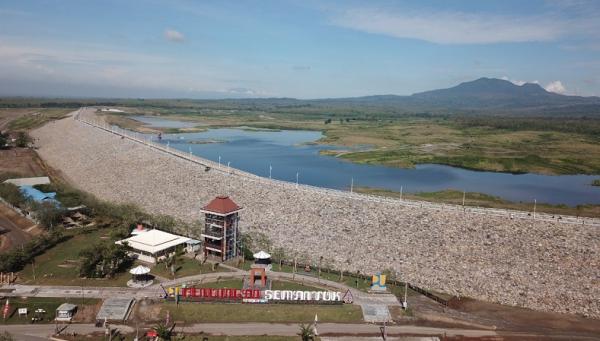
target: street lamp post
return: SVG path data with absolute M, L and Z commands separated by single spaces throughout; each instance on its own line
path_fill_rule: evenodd
M 299 172 L 297 172 L 296 175 L 296 188 L 298 188 L 299 182 Z

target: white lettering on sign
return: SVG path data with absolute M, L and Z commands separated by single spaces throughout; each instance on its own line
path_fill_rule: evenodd
M 280 290 L 264 290 L 264 298 L 268 300 L 299 301 L 342 301 L 342 295 L 340 292 L 326 291 L 302 291 Z

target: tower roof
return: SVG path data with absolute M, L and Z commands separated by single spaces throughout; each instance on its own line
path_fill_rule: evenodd
M 238 211 L 243 208 L 239 206 L 234 202 L 227 196 L 218 196 L 205 206 L 201 209 L 204 211 L 224 215 Z

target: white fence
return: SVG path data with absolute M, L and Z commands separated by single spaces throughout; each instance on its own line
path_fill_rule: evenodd
M 596 227 L 600 227 L 600 219 L 570 216 L 562 216 L 543 213 L 536 213 L 505 209 L 498 209 L 438 203 L 408 199 L 390 198 L 319 187 L 303 184 L 299 184 L 273 179 L 266 178 L 212 161 L 198 157 L 190 153 L 183 152 L 164 144 L 157 143 L 144 135 L 110 125 L 105 122 L 88 118 L 81 115 L 86 108 L 80 108 L 74 116 L 76 120 L 105 131 L 134 141 L 161 152 L 169 154 L 205 167 L 210 167 L 211 171 L 216 171 L 227 175 L 240 177 L 248 181 L 263 183 L 273 186 L 280 186 L 286 188 L 312 192 L 316 192 L 340 198 L 356 200 L 366 200 L 381 203 L 385 203 L 443 211 L 457 211 L 466 213 L 499 216 L 511 219 L 527 219 L 548 222 L 557 222 L 571 224 L 587 225 Z

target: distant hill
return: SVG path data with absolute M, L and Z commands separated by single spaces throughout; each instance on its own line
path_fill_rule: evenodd
M 593 97 L 568 96 L 546 91 L 539 84 L 527 83 L 519 86 L 505 80 L 492 78 L 481 78 L 476 80 L 462 83 L 451 88 L 429 91 L 413 94 L 410 98 L 419 103 L 440 106 L 463 108 L 516 108 L 531 107 L 564 106 L 579 104 L 583 105 L 590 104 L 600 104 L 600 98 Z
M 427 91 L 408 96 L 388 95 L 380 95 L 345 98 L 332 98 L 303 100 L 291 98 L 254 98 L 211 100 L 177 99 L 63 99 L 15 97 L 11 98 L 0 98 L 0 107 L 25 107 L 30 106 L 51 107 L 91 105 L 116 106 L 174 107 L 183 109 L 206 108 L 255 111 L 255 110 L 322 115 L 327 113 L 345 115 L 351 114 L 384 115 L 419 114 L 452 114 L 456 113 L 473 114 L 545 115 L 562 116 L 593 116 L 600 117 L 600 97 L 567 96 L 547 91 L 537 84 L 527 83 L 519 86 L 505 80 L 492 78 L 480 78 L 476 80 L 462 83 L 450 88 Z

